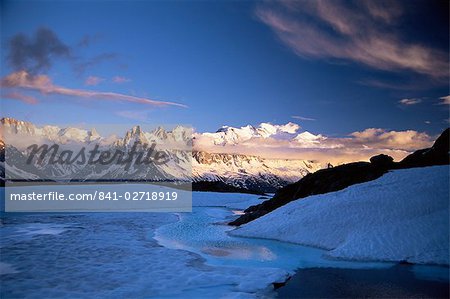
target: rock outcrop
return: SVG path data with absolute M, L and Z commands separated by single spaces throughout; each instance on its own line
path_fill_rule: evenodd
M 450 159 L 449 155 L 450 147 L 449 149 L 450 141 L 450 130 L 448 127 L 438 138 L 435 142 L 431 148 L 424 149 L 418 150 L 404 158 L 403 160 L 398 163 L 397 168 L 405 168 L 420 167 L 436 165 L 445 165 L 450 164 Z

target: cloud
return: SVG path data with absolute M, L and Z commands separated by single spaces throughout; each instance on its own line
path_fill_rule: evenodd
M 224 136 L 222 129 L 215 133 L 195 133 L 194 149 L 220 153 L 231 153 L 253 155 L 270 158 L 315 160 L 324 163 L 341 164 L 356 161 L 368 161 L 371 156 L 382 153 L 390 155 L 397 161 L 403 158 L 414 150 L 431 146 L 433 141 L 432 137 L 425 133 L 412 130 L 401 131 L 387 130 L 379 128 L 369 128 L 362 131 L 357 131 L 343 137 L 330 137 L 320 134 L 314 134 L 304 131 L 289 139 L 281 138 L 277 135 L 259 136 L 247 136 L 244 139 L 237 136 Z M 229 131 L 236 133 L 245 133 L 236 128 L 227 127 Z M 230 142 L 223 142 L 228 137 Z M 248 126 L 240 129 L 252 127 Z
M 399 101 L 400 104 L 403 105 L 407 106 L 414 105 L 418 104 L 422 102 L 422 100 L 417 98 L 404 98 Z
M 99 39 L 101 35 L 86 35 L 75 46 L 70 46 L 61 41 L 58 37 L 55 32 L 50 29 L 45 27 L 40 27 L 34 34 L 29 36 L 21 33 L 15 35 L 7 42 L 7 61 L 14 71 L 26 71 L 31 74 L 45 73 L 51 68 L 56 58 L 64 59 L 70 63 L 76 73 L 79 75 L 83 74 L 87 69 L 104 62 L 118 58 L 118 54 L 110 52 L 105 53 L 101 53 L 89 58 L 84 58 L 75 53 L 82 48 L 87 47 L 91 44 Z
M 78 42 L 77 46 L 80 47 L 87 47 L 96 42 L 102 37 L 101 35 L 97 33 L 98 34 L 90 35 L 91 34 L 86 35 Z
M 29 37 L 23 34 L 17 34 L 11 38 L 8 44 L 8 50 L 7 61 L 14 70 L 26 70 L 31 73 L 35 73 L 47 70 L 52 66 L 52 61 L 55 57 L 62 58 L 67 58 L 71 57 L 71 49 L 59 39 L 54 32 L 47 28 L 40 28 L 35 32 L 34 36 Z
M 305 121 L 314 121 L 317 119 L 305 117 L 294 115 L 292 116 L 291 117 L 291 118 Z
M 423 148 L 429 146 L 431 142 L 430 136 L 425 133 L 421 133 L 413 130 L 399 131 L 387 131 L 383 129 L 375 128 L 368 128 L 367 130 L 354 132 L 349 135 L 353 137 L 350 141 L 353 145 L 357 145 L 374 148 L 403 150 L 406 151 L 411 151 L 419 148 Z
M 260 5 L 256 10 L 256 15 L 262 22 L 270 27 L 279 39 L 283 43 L 299 56 L 312 59 L 336 59 L 356 62 L 378 70 L 393 71 L 399 71 L 406 70 L 439 79 L 448 78 L 448 53 L 424 45 L 407 42 L 393 32 L 391 24 L 403 14 L 398 2 L 389 1 L 389 5 L 373 1 L 331 1 L 319 0 L 317 1 L 293 1 L 271 2 Z
M 280 133 L 284 133 L 293 134 L 297 132 L 300 128 L 301 127 L 297 124 L 290 122 L 284 125 L 274 125 L 270 123 L 262 123 L 260 124 L 258 129 L 257 130 L 266 132 L 267 135 L 272 135 Z
M 97 85 L 101 82 L 105 80 L 105 79 L 98 77 L 94 76 L 91 76 L 87 77 L 85 81 L 85 85 L 89 86 L 93 86 Z
M 394 23 L 403 13 L 403 10 L 399 3 L 391 0 L 379 0 L 375 1 L 371 0 L 364 0 L 360 2 L 370 15 L 376 19 L 380 20 L 388 24 Z
M 429 89 L 430 85 L 437 83 L 433 80 L 425 80 L 425 79 L 420 82 L 400 83 L 398 82 L 392 83 L 392 80 L 386 79 L 388 80 L 370 79 L 362 79 L 355 82 L 361 85 L 379 88 L 386 89 L 401 90 L 405 90 L 409 91 L 414 90 Z
M 440 102 L 440 104 L 445 105 L 450 105 L 450 95 L 446 96 L 445 96 L 438 98 L 443 101 Z
M 131 79 L 120 76 L 116 76 L 112 78 L 112 81 L 115 83 L 120 83 L 118 84 L 123 83 L 130 82 L 131 80 Z
M 77 74 L 80 75 L 84 73 L 87 69 L 107 61 L 110 61 L 115 59 L 119 56 L 117 55 L 119 54 L 110 52 L 111 53 L 104 53 L 100 54 L 88 59 L 78 62 L 74 65 L 74 68 Z
M 18 100 L 28 104 L 37 104 L 38 102 L 39 101 L 35 98 L 31 96 L 26 95 L 18 92 L 10 92 L 4 93 L 2 92 L 1 96 L 2 98 Z
M 75 89 L 66 88 L 61 86 L 54 85 L 48 76 L 44 75 L 33 76 L 25 71 L 20 71 L 11 74 L 1 79 L 0 83 L 0 87 L 14 89 L 12 88 L 23 89 L 41 92 L 43 94 L 53 94 L 78 97 L 83 98 L 93 98 L 111 101 L 130 102 L 138 103 L 146 105 L 159 107 L 170 106 L 187 107 L 187 106 L 179 103 L 163 101 L 159 101 L 147 98 L 127 95 L 111 92 L 104 92 Z

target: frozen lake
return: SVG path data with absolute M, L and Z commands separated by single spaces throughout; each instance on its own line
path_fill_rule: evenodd
M 222 224 L 239 211 L 260 201 L 256 195 L 194 192 L 193 197 L 193 212 L 172 214 L 166 213 L 115 213 L 33 214 L 13 213 L 3 214 L 0 229 L 0 241 L 1 259 L 0 270 L 2 285 L 0 297 L 43 298 L 55 297 L 66 298 L 114 298 L 185 297 L 190 295 L 197 297 L 244 297 L 277 296 L 272 287 L 272 282 L 282 282 L 297 269 L 324 268 L 379 270 L 392 268 L 393 263 L 362 263 L 327 260 L 322 257 L 323 250 L 275 241 L 234 237 L 226 233 L 233 228 Z M 448 268 L 417 266 L 409 267 L 411 274 L 418 279 L 436 281 L 448 279 Z

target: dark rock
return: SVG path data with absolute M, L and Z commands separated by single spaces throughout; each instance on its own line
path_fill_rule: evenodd
M 394 159 L 390 156 L 384 154 L 380 154 L 370 158 L 370 162 L 375 166 L 382 168 L 389 169 L 393 167 L 394 163 Z
M 238 187 L 231 185 L 225 183 L 221 181 L 198 181 L 192 183 L 192 191 L 208 191 L 212 192 L 235 193 L 246 193 L 260 195 L 264 195 L 265 193 L 260 191 L 249 189 Z
M 420 167 L 438 165 L 443 165 L 450 164 L 449 152 L 450 144 L 450 130 L 448 127 L 439 137 L 431 148 L 423 149 L 416 151 L 409 155 L 399 162 L 397 168 L 405 168 Z
M 276 290 L 280 288 L 285 286 L 287 282 L 291 279 L 292 276 L 290 276 L 283 282 L 276 282 L 272 283 L 272 284 L 274 288 L 274 290 Z

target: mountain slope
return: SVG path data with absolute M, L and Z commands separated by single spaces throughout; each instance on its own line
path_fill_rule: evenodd
M 220 181 L 234 186 L 251 190 L 261 190 L 267 192 L 273 192 L 277 189 L 295 181 L 309 173 L 314 172 L 321 168 L 321 165 L 312 161 L 298 160 L 267 159 L 255 156 L 232 154 L 209 153 L 193 151 L 193 175 L 194 181 Z

